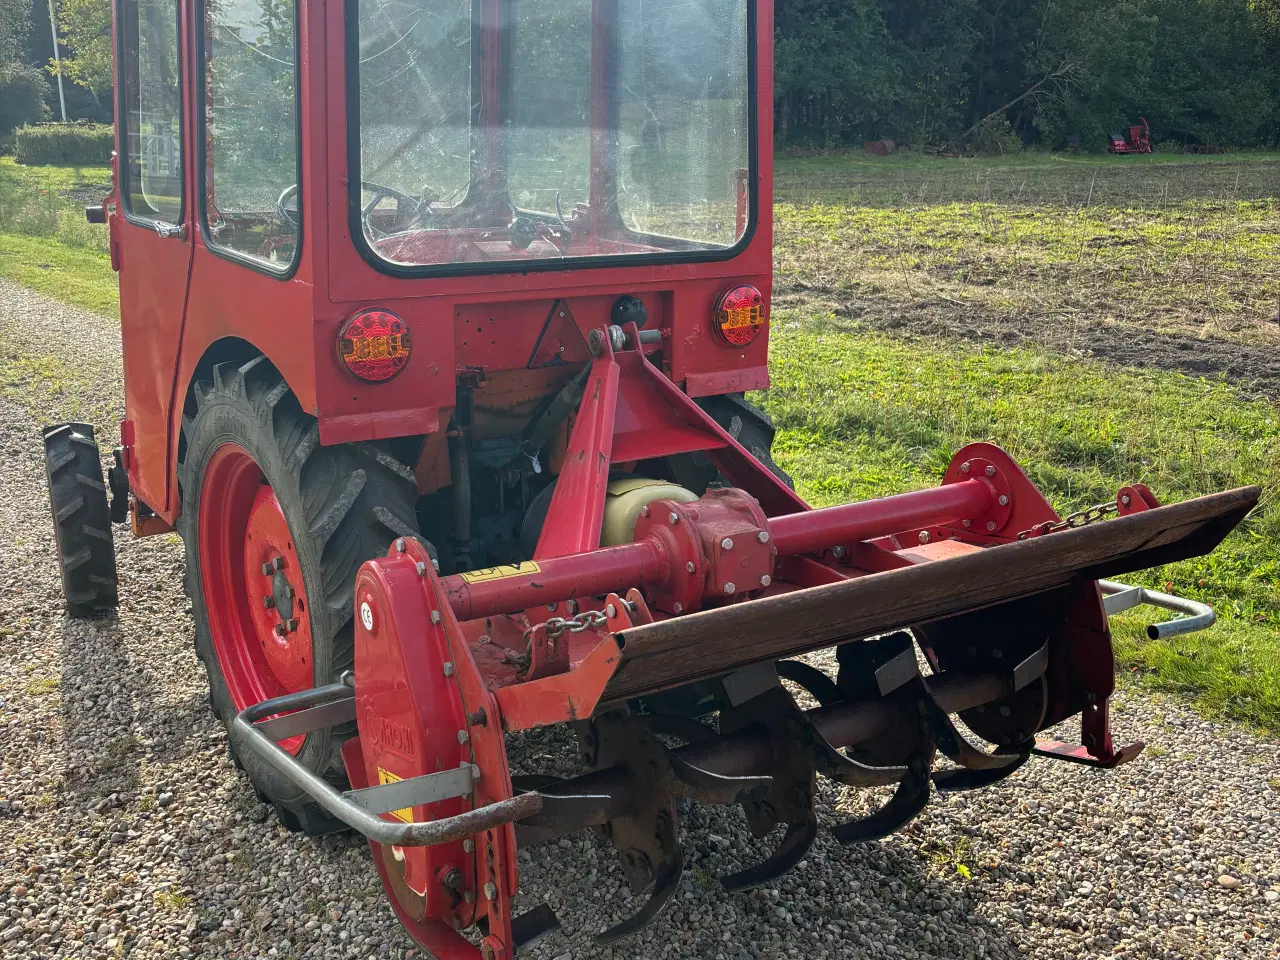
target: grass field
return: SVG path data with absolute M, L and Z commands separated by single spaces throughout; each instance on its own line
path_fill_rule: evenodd
M 1125 482 L 1144 481 L 1166 502 L 1245 484 L 1264 485 L 1264 506 L 1213 555 L 1128 579 L 1214 603 L 1221 619 L 1213 630 L 1157 643 L 1145 639 L 1143 613 L 1115 620 L 1119 659 L 1143 685 L 1191 695 L 1203 709 L 1275 729 L 1280 727 L 1280 413 L 1280 157 L 1018 157 L 1000 160 L 873 159 L 859 156 L 786 159 L 777 177 L 772 389 L 758 398 L 780 425 L 778 455 L 811 501 L 826 504 L 935 484 L 954 450 L 968 441 L 991 440 L 1007 448 L 1061 513 L 1108 500 Z
M 110 267 L 105 227 L 86 223 L 83 206 L 101 201 L 111 187 L 109 167 L 23 167 L 7 157 L 0 157 L 0 275 L 52 296 L 110 316 L 119 315 L 115 276 Z
M 1108 500 L 1123 483 L 1142 480 L 1167 502 L 1246 483 L 1263 484 L 1263 507 L 1213 555 L 1128 579 L 1213 602 L 1221 619 L 1212 631 L 1160 642 L 1146 640 L 1140 613 L 1117 619 L 1118 656 L 1138 684 L 1191 696 L 1202 709 L 1275 729 L 1280 719 L 1280 352 L 1280 155 L 1189 157 L 1016 157 L 998 160 L 874 159 L 859 155 L 781 158 L 777 178 L 772 390 L 758 398 L 780 425 L 777 454 L 811 502 L 825 504 L 933 485 L 956 448 L 973 440 L 993 440 L 1011 451 L 1060 512 Z M 106 259 L 102 229 L 82 224 L 84 193 L 106 183 L 106 170 L 24 169 L 0 158 L 0 274 L 104 314 L 115 314 L 115 282 Z

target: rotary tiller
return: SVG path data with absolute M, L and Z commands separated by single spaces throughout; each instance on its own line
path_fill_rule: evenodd
M 1163 507 L 1138 483 L 1096 509 L 1060 519 L 1006 453 L 982 442 L 959 450 L 937 489 L 811 510 L 770 455 L 774 426 L 744 395 L 767 388 L 772 256 L 772 6 L 769 0 L 244 0 L 114 0 L 115 190 L 88 218 L 105 223 L 120 288 L 126 418 L 105 485 L 92 426 L 65 423 L 44 432 L 52 508 L 70 614 L 94 616 L 118 602 L 110 521 L 145 536 L 177 529 L 183 540 L 195 639 L 234 758 L 286 827 L 318 834 L 349 826 L 367 835 L 388 896 L 411 935 L 435 958 L 505 958 L 559 922 L 546 906 L 512 917 L 518 848 L 590 827 L 610 837 L 642 908 L 596 940 L 608 944 L 652 921 L 677 886 L 683 862 L 677 800 L 740 805 L 755 837 L 786 828 L 757 864 L 721 880 L 730 891 L 767 882 L 799 863 L 814 837 L 817 775 L 853 788 L 898 785 L 878 813 L 831 827 L 843 844 L 880 838 L 920 813 L 933 789 L 974 789 L 1006 778 L 1034 754 L 1110 767 L 1140 749 L 1113 745 L 1106 710 L 1114 679 L 1107 613 L 1145 602 L 1183 614 L 1151 628 L 1163 634 L 1207 627 L 1210 608 L 1105 578 L 1208 552 L 1257 502 L 1255 487 Z M 510 773 L 506 735 L 560 722 L 574 725 L 585 771 L 570 780 Z M 1036 742 L 1037 731 L 1080 714 L 1080 744 Z M 795 657 L 834 647 L 834 676 Z

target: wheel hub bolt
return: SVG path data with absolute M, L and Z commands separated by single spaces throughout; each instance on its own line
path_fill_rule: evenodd
M 287 631 L 284 623 L 276 623 L 273 629 L 276 636 L 282 637 L 286 635 Z
M 443 883 L 446 888 L 450 890 L 457 890 L 462 886 L 464 879 L 462 872 L 459 868 L 453 867 L 447 871 L 443 879 Z
M 721 541 L 720 545 L 723 549 L 727 551 L 733 549 L 733 541 L 730 537 L 726 537 Z
M 997 471 L 995 465 L 988 465 L 985 469 L 985 473 L 988 478 L 994 477 Z
M 267 595 L 262 598 L 264 607 L 267 609 L 273 609 L 275 606 L 275 601 L 274 597 L 270 595 Z

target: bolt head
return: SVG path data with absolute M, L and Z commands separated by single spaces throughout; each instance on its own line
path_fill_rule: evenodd
M 837 559 L 842 559 L 846 556 L 846 551 L 845 547 L 841 545 L 837 545 L 832 549 L 833 556 Z
M 996 467 L 993 465 L 987 465 L 985 469 L 985 473 L 988 478 L 994 477 L 996 474 Z
M 432 610 L 430 617 L 431 623 L 435 624 L 439 624 L 443 618 L 438 610 Z
M 272 571 L 278 571 L 284 568 L 285 564 L 283 557 L 277 555 L 271 562 Z
M 285 623 L 286 632 L 293 632 L 297 630 L 298 626 L 298 618 L 289 618 Z
M 1006 705 L 1000 705 L 999 712 L 1002 717 L 1009 717 L 1011 714 L 1011 708 Z
M 268 595 L 263 597 L 263 604 L 266 609 L 273 609 L 275 606 L 275 601 L 274 596 Z
M 696 572 L 696 568 L 695 564 L 691 561 L 687 561 L 685 567 L 686 571 L 691 574 Z
M 440 569 L 439 561 L 436 558 L 432 558 L 431 562 L 433 570 L 438 573 Z
M 726 582 L 723 586 L 723 592 L 726 594 L 732 594 L 736 592 L 736 586 L 732 581 Z
M 608 604 L 606 608 L 606 616 L 612 619 L 617 617 L 617 607 L 613 604 Z
M 1131 498 L 1127 493 L 1121 497 L 1121 503 L 1125 506 L 1129 506 L 1131 503 Z
M 1009 498 L 1008 495 L 1001 494 L 998 499 L 999 506 L 1008 506 L 1009 502 Z
M 644 517 L 649 517 L 651 512 L 650 508 L 647 504 L 642 506 L 640 511 L 640 515 Z
M 469 904 L 473 903 L 475 898 L 474 893 L 470 890 L 466 890 L 463 894 L 463 898 L 465 903 Z
M 967 461 L 962 463 L 960 467 L 960 471 L 965 474 L 971 473 L 971 463 Z
M 546 605 L 548 612 L 554 612 L 557 608 L 557 603 L 550 603 Z
M 261 572 L 263 576 L 270 576 L 273 572 L 273 566 L 269 563 L 263 563 L 261 567 Z
M 723 549 L 727 551 L 733 549 L 733 540 L 728 537 L 724 537 L 720 543 L 720 545 Z
M 425 562 L 419 561 L 416 565 L 416 572 L 420 577 L 425 575 L 426 567 Z
M 496 900 L 497 894 L 496 885 L 491 881 L 487 881 L 484 887 L 484 890 L 486 898 L 491 901 Z
M 468 730 L 459 730 L 457 734 L 458 743 L 461 745 L 468 743 L 470 739 L 470 736 Z
M 678 614 L 682 613 L 683 609 L 683 604 L 679 602 L 673 603 L 673 609 L 674 613 Z
M 291 600 L 295 598 L 296 594 L 294 587 L 290 584 L 286 584 L 285 587 L 284 592 L 287 598 Z
M 445 661 L 442 667 L 444 676 L 449 677 L 453 676 L 455 672 L 455 668 L 453 662 Z
M 458 889 L 462 884 L 464 880 L 462 872 L 459 868 L 455 867 L 448 870 L 443 878 L 443 883 L 446 888 L 453 890 Z
M 964 519 L 961 524 L 966 528 L 972 527 L 972 519 Z
M 928 544 L 931 540 L 930 533 L 926 530 L 924 530 L 919 533 L 918 539 L 920 544 Z
M 765 574 L 760 576 L 759 580 L 762 587 L 767 587 L 771 584 L 772 580 L 770 575 Z
M 470 854 L 474 852 L 475 845 L 473 840 L 469 838 L 463 840 L 462 845 L 464 853 Z
M 679 523 L 679 516 L 675 511 L 670 512 L 668 517 L 670 524 L 675 525 Z
M 406 544 L 405 539 L 402 537 L 396 539 L 395 544 L 396 551 L 399 553 L 404 553 L 406 549 Z
M 758 542 L 762 543 L 768 543 L 770 539 L 770 535 L 768 531 L 761 530 L 757 534 L 757 538 Z
M 273 629 L 276 636 L 282 637 L 286 635 L 286 628 L 284 623 L 276 623 Z
M 988 521 L 986 525 L 987 532 L 993 532 L 997 529 L 997 525 L 995 521 Z

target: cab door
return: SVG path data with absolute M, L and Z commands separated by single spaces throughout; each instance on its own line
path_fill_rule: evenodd
M 169 423 L 193 247 L 187 150 L 185 141 L 183 63 L 188 32 L 184 7 L 178 0 L 114 0 L 117 108 L 116 144 L 119 197 L 119 287 L 127 427 L 122 430 L 122 442 L 128 446 L 130 486 L 136 497 L 156 511 L 165 510 L 169 493 Z

